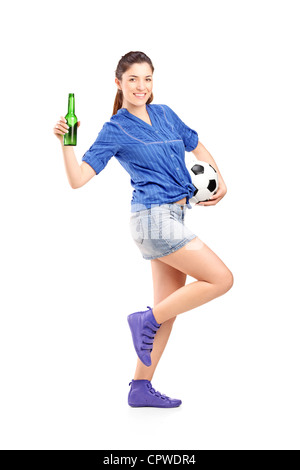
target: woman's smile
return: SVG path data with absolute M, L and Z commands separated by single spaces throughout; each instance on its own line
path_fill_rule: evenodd
M 135 96 L 139 99 L 143 99 L 146 95 L 146 93 L 140 94 L 142 93 L 134 93 Z

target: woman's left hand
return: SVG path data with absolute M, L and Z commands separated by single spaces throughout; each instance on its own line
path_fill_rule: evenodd
M 214 205 L 218 203 L 225 195 L 227 191 L 227 188 L 224 182 L 220 180 L 219 185 L 217 192 L 207 201 L 199 202 L 194 205 L 209 206 Z

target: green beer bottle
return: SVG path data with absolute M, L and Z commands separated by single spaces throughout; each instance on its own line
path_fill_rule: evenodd
M 75 114 L 75 100 L 74 93 L 69 93 L 68 102 L 68 112 L 65 117 L 66 120 L 69 127 L 68 133 L 64 134 L 64 146 L 76 146 L 77 144 L 77 118 Z

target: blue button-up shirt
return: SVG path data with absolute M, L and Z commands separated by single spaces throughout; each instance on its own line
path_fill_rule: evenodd
M 129 112 L 126 108 L 122 108 L 104 124 L 96 140 L 81 159 L 86 162 L 99 174 L 105 167 L 113 155 L 129 174 L 131 178 L 131 184 L 134 188 L 131 203 L 131 212 L 150 208 L 154 205 L 175 202 L 187 196 L 187 207 L 192 208 L 189 199 L 193 196 L 195 189 L 185 163 L 185 151 L 193 151 L 198 145 L 198 133 L 186 125 L 169 106 L 160 104 L 145 104 L 152 124 L 152 126 Z

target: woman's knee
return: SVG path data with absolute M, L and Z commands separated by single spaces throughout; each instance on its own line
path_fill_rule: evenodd
M 223 294 L 230 290 L 232 288 L 234 280 L 232 272 L 228 269 L 226 269 L 222 274 L 218 283 L 221 290 L 222 295 Z

